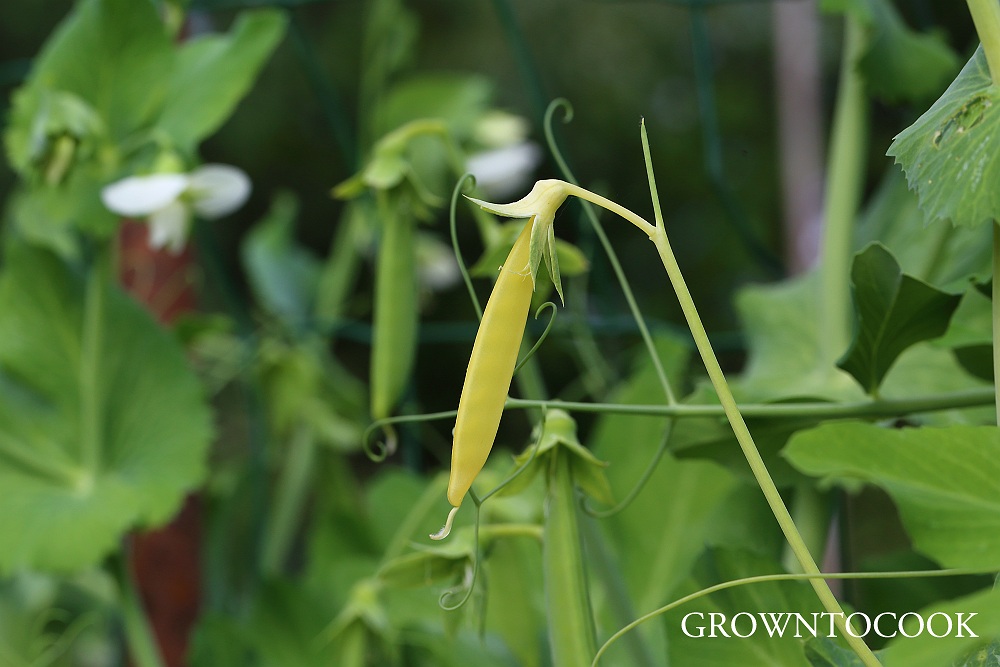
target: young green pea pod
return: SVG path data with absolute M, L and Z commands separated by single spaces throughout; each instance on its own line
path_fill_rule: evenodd
M 442 539 L 448 535 L 454 515 L 486 461 L 497 433 L 528 315 L 533 289 L 533 281 L 528 269 L 530 237 L 533 219 L 525 225 L 503 265 L 486 307 L 474 344 L 460 400 L 453 438 L 451 468 L 447 497 L 453 508 L 443 529 L 431 538 Z
M 371 413 L 374 420 L 390 416 L 403 391 L 412 371 L 415 353 L 418 321 L 418 297 L 415 252 L 415 233 L 416 221 L 409 215 L 399 215 L 394 212 L 384 218 L 376 265 L 373 340 L 371 363 Z M 384 202 L 380 209 L 384 212 L 393 205 Z

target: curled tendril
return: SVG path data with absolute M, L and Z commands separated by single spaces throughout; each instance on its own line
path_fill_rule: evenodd
M 472 571 L 471 576 L 466 577 L 460 586 L 449 588 L 442 592 L 438 602 L 443 611 L 455 611 L 464 606 L 471 598 L 478 577 L 481 555 L 479 535 L 481 519 L 481 507 L 482 501 L 471 488 L 468 493 L 475 506 L 475 514 L 473 527 L 474 533 L 473 542 Z M 447 601 L 451 597 L 459 594 L 464 589 L 465 595 L 455 604 L 449 605 Z M 456 507 L 449 515 L 449 521 L 457 509 Z
M 547 337 L 553 325 L 557 315 L 557 307 L 554 302 L 548 301 L 541 305 L 535 312 L 535 318 L 537 320 L 544 308 L 551 308 L 551 313 L 549 321 L 539 338 L 515 367 L 513 373 L 516 374 L 522 367 L 536 352 Z
M 457 236 L 456 213 L 458 197 L 464 192 L 471 191 L 475 186 L 476 180 L 473 174 L 466 172 L 457 182 L 453 190 L 450 204 L 449 215 L 451 242 L 462 277 L 468 291 L 470 299 L 477 314 L 477 318 L 481 321 L 483 312 L 458 243 Z
M 562 173 L 569 176 L 568 181 L 575 182 L 572 178 L 572 174 L 554 136 L 553 125 L 553 119 L 556 111 L 561 109 L 563 113 L 562 122 L 566 124 L 572 121 L 574 114 L 573 106 L 566 98 L 557 98 L 550 103 L 545 112 L 543 123 L 543 129 L 547 146 Z
M 404 415 L 380 419 L 373 422 L 364 430 L 362 437 L 362 448 L 369 459 L 375 462 L 380 462 L 395 452 L 398 439 L 393 425 L 401 423 L 414 423 L 453 418 L 457 416 L 457 410 L 415 415 Z M 373 434 L 380 429 L 385 437 L 384 442 L 372 441 Z
M 670 420 L 667 424 L 664 434 L 653 457 L 633 487 L 619 503 L 605 510 L 596 510 L 589 505 L 589 498 L 582 496 L 580 503 L 581 510 L 589 516 L 599 519 L 604 519 L 616 515 L 628 507 L 641 492 L 657 467 L 666 451 L 670 440 L 674 421 Z
M 364 432 L 362 438 L 362 448 L 367 457 L 372 461 L 378 463 L 383 461 L 395 452 L 398 444 L 398 438 L 395 429 L 389 424 L 380 421 L 376 421 L 370 425 Z M 377 430 L 381 430 L 383 436 L 382 440 L 372 440 L 372 436 Z

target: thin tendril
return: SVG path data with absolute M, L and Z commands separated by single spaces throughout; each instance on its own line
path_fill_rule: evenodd
M 544 431 L 544 422 L 547 412 L 547 407 L 544 403 L 541 407 L 542 412 L 541 421 L 541 426 L 538 431 L 538 436 L 532 448 L 528 460 L 511 473 L 495 487 L 483 496 L 479 502 L 483 502 L 491 497 L 500 491 L 526 470 L 535 459 L 540 450 Z
M 400 423 L 413 423 L 452 418 L 457 417 L 457 410 L 413 415 L 403 415 L 379 419 L 373 422 L 367 427 L 362 436 L 362 448 L 369 459 L 375 462 L 381 462 L 395 451 L 395 445 L 396 441 L 395 430 L 392 425 Z M 380 428 L 386 437 L 386 442 L 372 443 L 372 437 L 374 432 Z
M 482 504 L 491 497 L 500 491 L 526 470 L 535 459 L 541 447 L 544 428 L 539 428 L 537 437 L 527 461 L 510 474 L 494 488 L 480 498 L 473 489 L 469 489 L 468 494 L 475 506 L 474 533 L 473 574 L 467 586 L 449 588 L 443 592 L 439 598 L 439 606 L 446 611 L 454 611 L 465 605 L 471 597 L 479 573 L 480 549 L 480 540 L 479 540 Z M 458 594 L 464 587 L 467 591 L 460 601 L 453 605 L 448 605 L 446 601 L 451 596 Z M 542 409 L 542 425 L 547 411 L 543 404 Z M 449 516 L 449 523 L 454 514 L 456 507 Z
M 482 501 L 470 487 L 468 493 L 475 506 L 475 514 L 473 528 L 474 534 L 473 538 L 474 544 L 472 561 L 473 571 L 467 585 L 463 583 L 461 587 L 454 587 L 443 591 L 438 601 L 440 608 L 445 611 L 456 611 L 465 605 L 471 598 L 478 576 L 481 556 L 479 538 L 481 511 Z M 448 605 L 446 601 L 451 596 L 457 595 L 464 588 L 466 593 L 455 605 Z
M 451 240 L 453 249 L 460 271 L 479 321 L 482 321 L 483 311 L 474 289 L 473 284 L 457 240 L 456 212 L 458 197 L 466 188 L 466 184 L 470 189 L 475 187 L 475 177 L 470 173 L 465 173 L 457 182 L 453 191 L 450 204 L 449 216 Z
M 604 653 L 620 638 L 643 623 L 696 599 L 723 590 L 747 584 L 781 581 L 791 581 L 817 579 L 873 579 L 938 577 L 983 574 L 989 574 L 997 572 L 996 568 L 981 569 L 973 568 L 958 568 L 944 570 L 876 572 L 804 573 L 786 573 L 752 576 L 724 582 L 705 588 L 678 599 L 638 618 L 616 632 L 599 648 L 590 666 L 595 667 Z
M 538 339 L 521 360 L 517 363 L 512 374 L 516 374 L 521 368 L 536 352 L 547 337 L 555 321 L 557 314 L 557 307 L 554 302 L 548 301 L 541 305 L 535 312 L 535 319 L 538 319 L 543 309 L 547 308 L 551 308 L 551 312 L 550 319 L 544 330 Z
M 619 503 L 608 509 L 602 510 L 597 510 L 591 507 L 587 496 L 583 496 L 580 505 L 582 511 L 593 518 L 606 519 L 619 513 L 628 507 L 641 492 L 655 470 L 668 448 L 674 422 L 672 418 L 667 423 L 664 434 L 653 457 L 633 487 Z
M 650 356 L 668 404 L 674 404 L 675 400 L 671 386 L 656 350 L 644 318 L 638 306 L 629 283 L 625 276 L 618 258 L 605 233 L 592 205 L 581 199 L 582 207 L 606 254 L 622 290 L 632 316 L 639 330 L 645 346 Z M 566 99 L 560 98 L 552 102 L 546 112 L 543 127 L 547 145 L 566 181 L 579 187 L 579 183 L 569 168 L 555 140 L 552 128 L 553 117 L 556 109 L 564 109 L 563 123 L 569 122 L 573 116 L 572 106 Z

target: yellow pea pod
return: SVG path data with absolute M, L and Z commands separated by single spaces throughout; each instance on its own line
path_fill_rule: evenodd
M 528 269 L 530 236 L 533 219 L 521 231 L 503 266 L 486 306 L 474 344 L 460 400 L 454 432 L 450 478 L 447 493 L 448 501 L 456 508 L 460 506 L 472 483 L 486 462 L 495 438 L 512 378 L 530 306 L 533 285 Z M 440 539 L 446 535 L 453 512 L 446 527 L 434 537 Z

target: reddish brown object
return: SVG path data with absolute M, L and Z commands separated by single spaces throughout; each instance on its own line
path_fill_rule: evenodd
M 193 253 L 189 247 L 176 254 L 163 250 L 152 250 L 148 244 L 148 225 L 127 220 L 122 223 L 119 234 L 120 262 L 120 281 L 123 287 L 162 324 L 171 324 L 180 315 L 194 310 L 196 305 Z
M 198 496 L 189 496 L 179 514 L 164 528 L 131 536 L 131 563 L 140 596 L 167 667 L 185 666 L 191 632 L 198 615 L 201 595 L 200 554 L 201 530 L 201 508 Z M 120 256 L 120 281 L 123 287 L 161 323 L 169 324 L 182 314 L 194 310 L 196 303 L 193 254 L 189 247 L 177 255 L 164 250 L 154 251 L 148 246 L 148 225 L 124 220 L 119 234 Z

